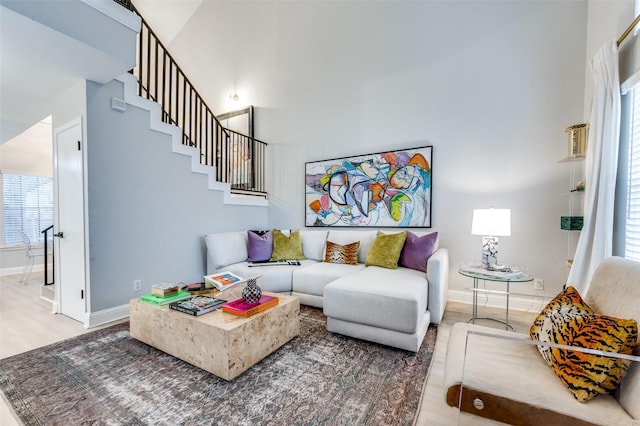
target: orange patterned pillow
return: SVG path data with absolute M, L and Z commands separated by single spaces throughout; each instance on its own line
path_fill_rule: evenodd
M 623 359 L 604 356 L 557 348 L 550 348 L 551 367 L 559 378 L 569 389 L 579 402 L 587 402 L 599 394 L 606 394 L 614 391 L 618 388 L 632 361 Z M 560 345 L 575 346 L 608 352 L 631 355 L 637 345 L 638 333 L 637 323 L 634 319 L 628 320 L 615 318 L 604 315 L 593 314 L 575 316 L 563 322 L 558 322 L 554 328 L 553 336 L 556 343 Z
M 358 259 L 359 241 L 345 245 L 340 245 L 327 240 L 326 243 L 326 248 L 324 262 L 331 263 L 345 264 L 354 265 L 358 264 Z
M 530 335 L 533 340 L 561 345 L 574 346 L 603 351 L 624 354 L 632 354 L 637 344 L 638 329 L 636 321 L 619 319 L 595 313 L 582 299 L 575 288 L 567 287 L 548 304 L 535 319 L 530 329 Z M 543 358 L 579 402 L 587 402 L 600 393 L 609 393 L 617 389 L 630 364 L 629 360 L 614 358 L 564 349 L 538 346 Z
M 544 342 L 552 342 L 553 324 L 558 321 L 562 322 L 567 317 L 571 317 L 584 314 L 593 314 L 592 309 L 584 302 L 575 288 L 570 286 L 562 291 L 553 299 L 549 302 L 536 318 L 530 328 L 530 336 L 532 340 Z M 539 346 L 538 349 L 547 363 L 550 364 L 549 348 L 544 346 Z

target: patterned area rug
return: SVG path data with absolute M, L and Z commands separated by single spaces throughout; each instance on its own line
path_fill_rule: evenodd
M 327 332 L 323 310 L 302 306 L 300 335 L 231 382 L 226 381 L 129 337 L 128 323 L 113 326 L 22 354 L 0 360 L 0 389 L 19 417 L 27 425 L 179 425 L 257 425 L 325 424 L 338 425 L 411 425 L 418 409 L 423 384 L 426 379 L 436 340 L 436 327 L 431 325 L 420 351 L 416 354 Z

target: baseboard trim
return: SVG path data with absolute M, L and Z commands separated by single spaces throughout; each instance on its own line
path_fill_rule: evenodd
M 20 266 L 18 267 L 12 267 L 0 269 L 0 276 L 15 275 L 22 275 L 22 274 L 24 270 L 24 266 Z M 39 272 L 44 271 L 44 265 L 42 264 L 37 264 L 39 265 L 34 265 L 33 268 L 32 272 Z
M 129 304 L 119 306 L 95 312 L 89 314 L 87 328 L 97 327 L 108 323 L 118 321 L 129 317 Z
M 528 312 L 539 312 L 551 300 L 543 296 L 537 296 L 533 295 L 526 297 L 522 297 L 525 295 L 511 295 L 509 299 L 509 309 Z M 484 294 L 479 292 L 478 299 L 478 305 L 483 306 L 499 308 L 506 308 L 506 296 L 490 293 Z M 453 302 L 463 303 L 471 305 L 473 302 L 473 295 L 471 291 L 449 290 L 447 296 L 447 300 Z

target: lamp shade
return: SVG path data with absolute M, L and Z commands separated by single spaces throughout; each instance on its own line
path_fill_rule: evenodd
M 495 209 L 492 208 L 488 209 L 473 209 L 472 229 L 471 231 L 473 235 L 496 236 L 507 236 L 511 235 L 511 209 Z

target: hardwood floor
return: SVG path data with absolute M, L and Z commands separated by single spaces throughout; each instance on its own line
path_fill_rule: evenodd
M 40 297 L 42 278 L 40 274 L 34 273 L 31 280 L 25 284 L 21 283 L 19 275 L 6 276 L 0 277 L 0 358 L 8 357 L 94 330 L 87 330 L 78 322 L 62 315 L 51 314 L 51 304 Z M 429 375 L 424 387 L 421 405 L 416 425 L 423 426 L 448 426 L 457 424 L 466 425 L 484 425 L 499 424 L 473 416 L 463 415 L 458 423 L 458 414 L 456 410 L 445 403 L 442 387 L 444 378 L 444 362 L 447 342 L 451 325 L 457 322 L 465 322 L 471 315 L 471 305 L 449 302 L 442 323 L 438 329 L 436 348 Z M 510 321 L 514 326 L 516 331 L 526 333 L 538 310 L 539 306 L 534 306 L 530 312 L 510 310 Z M 11 409 L 2 398 L 0 405 L 0 423 L 4 426 L 16 426 L 20 424 L 13 416 Z M 505 316 L 502 309 L 480 307 L 482 314 L 497 317 Z M 501 328 L 501 324 L 488 321 L 478 321 L 484 325 Z
M 448 302 L 442 323 L 439 325 L 434 356 L 427 380 L 423 389 L 421 406 L 415 425 L 420 426 L 443 426 L 460 425 L 464 426 L 489 425 L 501 425 L 504 423 L 487 420 L 476 416 L 463 413 L 459 415 L 458 410 L 446 404 L 443 390 L 445 358 L 450 329 L 452 325 L 458 322 L 466 322 L 471 316 L 472 306 L 467 304 Z M 531 323 L 543 306 L 539 307 L 534 304 L 528 311 L 509 310 L 510 322 L 517 333 L 528 333 Z M 479 305 L 479 314 L 500 319 L 504 317 L 504 310 L 497 308 L 486 308 Z M 503 329 L 504 325 L 491 321 L 478 320 L 478 324 Z
M 42 273 L 34 272 L 27 284 L 20 282 L 21 275 L 0 276 L 0 358 L 4 358 L 89 332 L 82 324 L 63 315 L 51 313 L 52 305 L 40 296 L 43 279 Z M 19 425 L 3 397 L 0 401 L 0 425 L 5 426 Z

